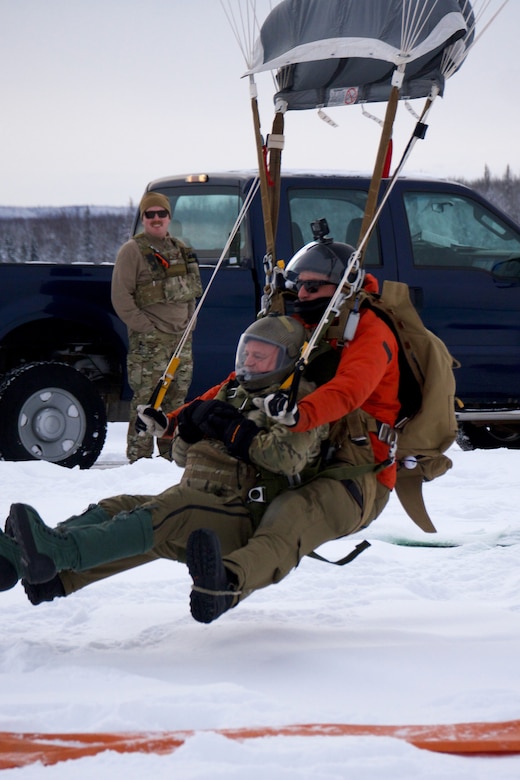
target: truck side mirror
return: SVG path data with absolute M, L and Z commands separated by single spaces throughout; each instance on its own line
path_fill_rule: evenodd
M 496 263 L 493 267 L 491 272 L 494 280 L 500 286 L 508 287 L 520 285 L 520 258 L 512 258 L 507 260 Z

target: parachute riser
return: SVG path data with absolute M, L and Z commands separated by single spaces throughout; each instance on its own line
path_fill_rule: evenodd
M 370 185 L 359 237 L 360 242 L 368 233 L 368 238 L 374 225 L 373 219 L 376 208 L 383 172 L 392 136 L 393 128 L 399 100 L 400 90 L 404 76 L 405 66 L 401 63 L 394 73 L 390 95 L 388 101 L 377 154 Z M 366 241 L 363 246 L 363 253 L 366 246 Z

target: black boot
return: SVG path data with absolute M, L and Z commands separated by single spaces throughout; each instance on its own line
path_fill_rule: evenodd
M 187 545 L 187 563 L 190 575 L 193 580 L 192 591 L 190 597 L 190 608 L 193 618 L 199 622 L 210 623 L 233 606 L 234 601 L 239 592 L 236 588 L 236 583 L 232 583 L 232 574 L 223 566 L 219 538 L 213 531 L 206 529 L 199 529 L 190 534 Z
M 29 601 L 34 605 L 38 605 L 44 602 L 50 602 L 56 598 L 65 596 L 65 590 L 58 574 L 54 578 L 44 583 L 33 584 L 24 579 L 21 582 Z

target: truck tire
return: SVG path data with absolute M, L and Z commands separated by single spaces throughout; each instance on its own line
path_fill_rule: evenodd
M 101 452 L 105 441 L 107 421 L 104 403 L 91 382 L 82 374 L 67 364 L 46 362 L 39 362 L 21 366 L 6 375 L 0 386 L 0 458 L 7 461 L 45 460 L 70 468 L 77 466 L 85 470 L 93 465 Z
M 468 422 L 460 425 L 457 437 L 457 442 L 463 451 L 470 451 L 476 449 L 492 449 L 504 447 L 511 449 L 520 449 L 520 432 L 519 427 L 497 424 L 490 426 L 478 426 Z

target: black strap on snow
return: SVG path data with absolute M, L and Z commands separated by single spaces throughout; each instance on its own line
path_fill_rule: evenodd
M 337 561 L 331 561 L 315 552 L 309 553 L 307 557 L 310 557 L 320 561 L 335 565 L 342 566 L 347 564 L 354 560 L 360 554 L 366 549 L 371 546 L 367 540 L 363 540 L 345 557 Z

